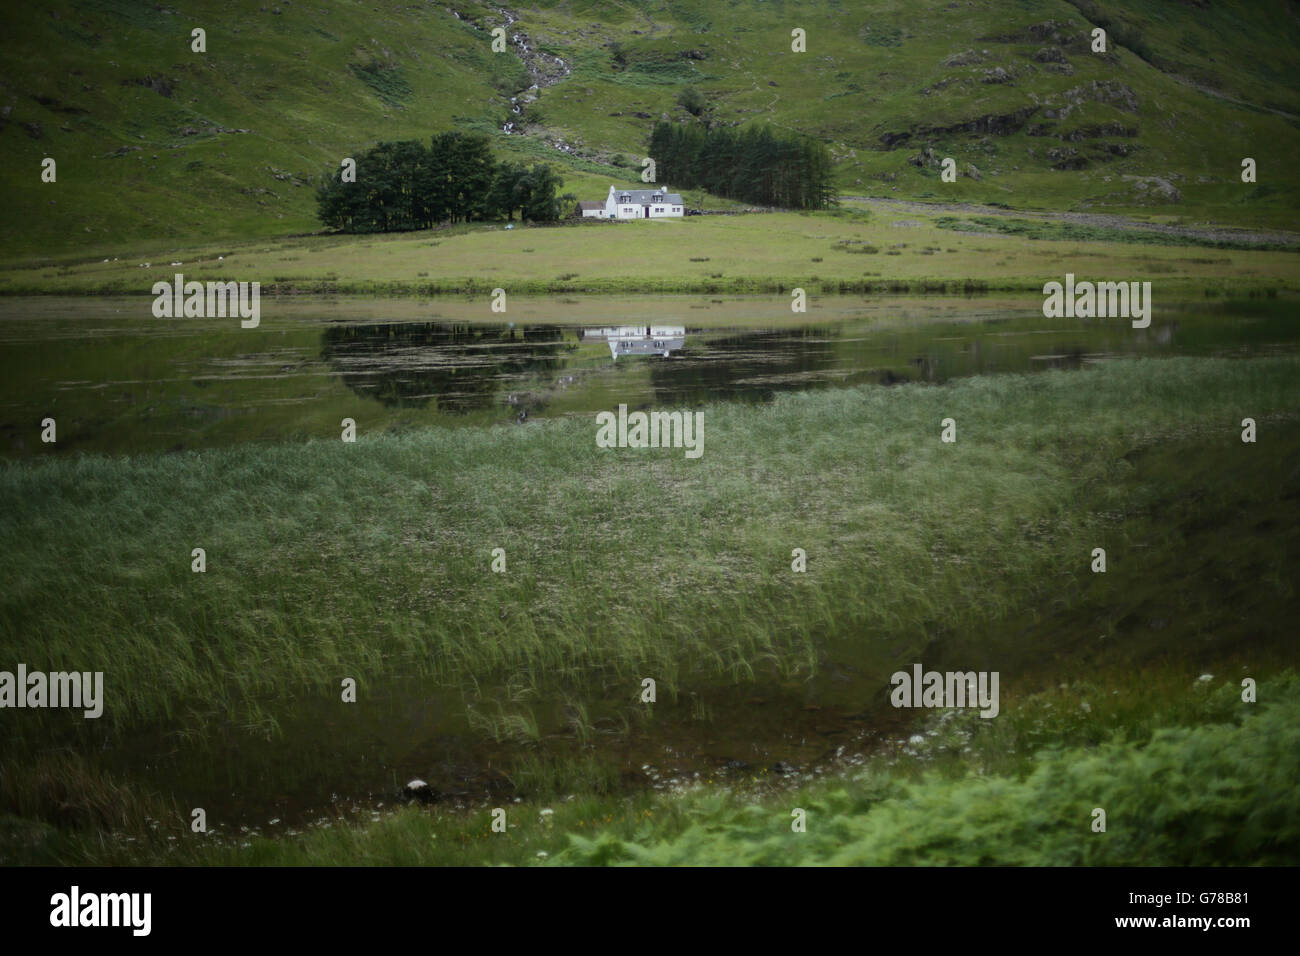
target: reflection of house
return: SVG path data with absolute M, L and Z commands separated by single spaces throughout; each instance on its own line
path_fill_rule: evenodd
M 606 340 L 615 359 L 622 355 L 648 355 L 657 354 L 665 356 L 684 347 L 686 331 L 684 327 L 674 326 L 624 326 L 615 327 L 584 329 L 581 336 L 582 341 Z
M 603 218 L 632 219 L 641 219 L 675 217 L 683 216 L 683 201 L 680 194 L 666 192 L 666 187 L 651 189 L 618 189 L 612 185 L 603 206 Z

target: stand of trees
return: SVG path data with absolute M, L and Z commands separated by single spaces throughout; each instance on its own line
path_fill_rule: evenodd
M 511 221 L 517 211 L 522 219 L 547 222 L 559 218 L 571 196 L 556 196 L 564 181 L 548 166 L 495 162 L 486 135 L 450 132 L 434 135 L 428 148 L 418 141 L 381 142 L 356 158 L 356 182 L 342 182 L 341 171 L 330 170 L 317 190 L 317 216 L 325 226 L 348 232 L 384 232 L 423 229 L 442 223 L 504 217 Z
M 748 128 L 738 132 L 731 129 L 707 129 L 699 125 L 679 125 L 661 121 L 654 126 L 649 143 L 649 155 L 655 160 L 658 180 L 680 188 L 701 188 L 716 195 L 752 203 L 790 208 L 823 208 L 832 202 L 831 163 L 829 152 L 824 145 L 800 136 L 775 134 L 768 128 Z

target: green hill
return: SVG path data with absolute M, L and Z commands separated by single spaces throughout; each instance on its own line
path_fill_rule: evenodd
M 0 139 L 6 159 L 0 181 L 9 226 L 0 242 L 0 254 L 21 259 L 104 250 L 143 240 L 204 241 L 316 231 L 311 180 L 378 139 L 421 138 L 448 128 L 489 132 L 501 157 L 552 160 L 566 177 L 565 191 L 601 199 L 611 182 L 635 182 L 652 122 L 770 123 L 829 143 L 842 194 L 995 203 L 1034 209 L 1101 210 L 1258 226 L 1289 226 L 1300 188 L 1294 167 L 1300 94 L 1290 81 L 1300 65 L 1300 25 L 1293 2 L 1144 1 L 1012 0 L 979 3 L 696 0 L 610 3 L 554 0 L 504 7 L 461 0 L 433 3 L 277 0 L 252 5 L 193 0 L 170 7 L 117 0 L 55 2 L 11 11 L 0 45 Z M 490 30 L 509 21 L 510 52 L 492 53 Z M 699 119 L 676 102 L 688 86 L 703 94 Z M 956 183 L 941 183 L 938 163 L 951 155 L 962 172 Z M 1107 53 L 1092 53 L 1089 33 L 1099 23 L 1109 30 Z M 1240 182 L 1242 157 L 1258 161 L 1258 184 Z M 57 161 L 57 183 L 41 183 L 43 158 Z M 206 30 L 206 53 L 190 51 L 194 27 Z M 791 52 L 793 29 L 806 31 L 807 52 Z

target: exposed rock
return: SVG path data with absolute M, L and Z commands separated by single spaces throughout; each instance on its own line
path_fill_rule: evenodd
M 121 85 L 139 85 L 152 90 L 162 96 L 169 98 L 174 94 L 174 83 L 166 78 L 161 76 L 148 75 L 142 78 L 130 78 L 121 81 Z
M 902 144 L 913 137 L 935 137 L 963 133 L 974 133 L 1003 136 L 1018 132 L 1032 115 L 1040 109 L 1036 103 L 1005 114 L 986 114 L 967 121 L 944 127 L 921 127 L 914 130 L 895 133 L 884 133 L 879 138 L 882 149 L 890 149 Z
M 1050 42 L 1058 45 L 1065 46 L 1078 41 L 1083 36 L 1069 24 L 1059 21 L 1049 20 L 1041 23 L 1032 25 L 1028 28 L 1027 33 L 1032 38 L 1044 42 Z
M 941 162 L 940 158 L 932 147 L 928 147 L 909 158 L 908 162 L 912 165 L 923 168 L 934 168 L 939 166 Z
M 964 175 L 976 181 L 981 181 L 983 177 L 977 167 L 968 163 L 964 170 Z
M 1060 47 L 1050 46 L 1042 48 L 1032 55 L 1033 60 L 1040 63 L 1064 63 L 1068 61 Z
M 1175 203 L 1181 201 L 1182 197 L 1180 192 L 1168 179 L 1152 176 L 1145 177 L 1131 176 L 1124 176 L 1125 179 L 1133 182 L 1133 190 L 1137 193 L 1139 198 L 1156 202 Z
M 971 65 L 983 62 L 984 57 L 973 49 L 950 55 L 942 61 L 942 65 L 949 68 Z
M 1093 101 L 1111 105 L 1120 110 L 1136 114 L 1139 112 L 1139 102 L 1135 93 L 1130 87 L 1116 80 L 1104 80 L 1074 87 L 1059 94 L 1065 101 L 1065 105 L 1058 107 L 1052 106 L 1044 109 L 1044 116 L 1048 118 L 1064 119 L 1077 107 L 1089 101 Z
M 1137 145 L 1126 143 L 1099 143 L 1094 146 L 1105 153 L 1114 156 L 1122 157 L 1130 155 L 1138 149 Z
M 1048 20 L 1028 27 L 1022 30 L 978 38 L 984 42 L 1009 43 L 1027 43 L 1031 42 L 1048 43 L 1060 46 L 1068 46 L 1086 41 L 1086 35 L 1074 28 L 1070 24 L 1054 20 Z
M 401 794 L 406 800 L 429 804 L 435 802 L 438 796 L 437 792 L 432 789 L 427 782 L 420 779 L 413 779 L 405 785 Z
M 1138 128 L 1134 126 L 1126 126 L 1116 123 L 1108 123 L 1106 124 L 1095 124 L 1077 128 L 1061 135 L 1062 139 L 1075 142 L 1087 139 L 1111 136 L 1119 136 L 1131 138 L 1138 136 Z
M 981 82 L 988 84 L 996 84 L 1009 83 L 1013 81 L 1013 76 L 1001 67 L 995 67 L 989 70 L 985 70 Z
M 954 85 L 963 86 L 970 85 L 970 79 L 965 77 L 952 77 L 950 76 L 930 86 L 920 90 L 920 94 L 928 96 Z
M 1051 163 L 1053 168 L 1060 170 L 1074 170 L 1086 168 L 1088 164 L 1087 158 L 1079 155 L 1079 151 L 1074 147 L 1051 147 L 1046 151 L 1045 156 Z

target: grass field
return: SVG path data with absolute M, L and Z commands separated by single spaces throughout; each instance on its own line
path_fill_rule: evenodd
M 808 293 L 1034 291 L 1071 271 L 1082 278 L 1153 282 L 1153 294 L 1262 292 L 1300 289 L 1300 249 L 1260 251 L 1242 240 L 1220 240 L 1221 248 L 1191 246 L 1177 238 L 1133 229 L 1077 229 L 1078 238 L 1044 223 L 1004 235 L 972 226 L 974 235 L 950 228 L 968 222 L 943 211 L 873 210 L 852 202 L 837 212 L 688 217 L 678 220 L 584 223 L 557 227 L 478 225 L 447 230 L 364 237 L 306 237 L 212 245 L 135 244 L 94 254 L 13 262 L 0 268 L 0 294 L 148 294 L 160 279 L 261 281 L 264 292 L 393 295 L 469 294 L 483 296 L 486 317 L 488 296 L 497 287 L 515 294 L 581 292 L 624 293 L 770 293 L 802 288 Z
M 0 470 L 0 571 L 8 583 L 0 615 L 9 657 L 34 669 L 85 668 L 88 647 L 107 672 L 108 710 L 94 728 L 55 712 L 25 711 L 5 739 L 0 785 L 13 859 L 128 859 L 151 855 L 150 818 L 172 835 L 195 794 L 134 777 L 85 745 L 161 726 L 192 761 L 222 764 L 257 738 L 286 734 L 297 750 L 365 730 L 367 706 L 337 704 L 340 677 L 354 676 L 366 702 L 410 678 L 440 689 L 449 725 L 498 747 L 521 800 L 575 794 L 563 828 L 609 824 L 618 847 L 574 844 L 574 861 L 636 857 L 623 843 L 665 842 L 662 860 L 702 854 L 690 801 L 658 818 L 652 794 L 625 801 L 617 789 L 619 740 L 673 738 L 686 722 L 759 724 L 738 701 L 756 692 L 796 705 L 803 685 L 827 708 L 884 704 L 889 671 L 914 661 L 1001 670 L 1007 708 L 1062 683 L 1084 685 L 1096 711 L 1039 734 L 1012 717 L 1020 745 L 998 737 L 974 753 L 1000 753 L 1009 793 L 1044 785 L 1024 761 L 1043 744 L 1096 746 L 1110 727 L 1137 741 L 1159 726 L 1238 720 L 1228 709 L 1198 710 L 1189 694 L 1199 671 L 1270 678 L 1294 660 L 1286 621 L 1294 619 L 1300 388 L 1296 359 L 1117 361 L 1083 372 L 968 379 L 940 387 L 863 388 L 779 397 L 771 406 L 706 406 L 703 456 L 595 448 L 592 423 L 568 418 L 533 427 L 448 430 L 128 458 L 84 456 Z M 411 816 L 251 850 L 245 861 L 426 860 L 431 850 L 399 850 L 411 834 L 484 841 L 443 859 L 520 861 L 556 843 L 486 841 L 475 810 Z M 1002 807 L 1022 827 L 1046 810 L 977 785 L 933 780 L 916 799 Z M 1046 860 L 1201 860 L 1186 841 L 1173 850 L 1132 834 L 1101 855 L 1052 843 Z M 707 853 L 757 840 L 750 812 L 701 796 L 726 833 Z M 1224 759 L 1196 733 L 1149 760 Z M 840 818 L 866 859 L 898 860 L 866 829 Z M 1271 785 L 1256 776 L 1214 813 L 1234 817 Z M 319 766 L 276 764 L 277 790 L 314 779 Z M 809 799 L 866 809 L 858 789 L 815 788 Z M 661 703 L 647 708 L 637 697 L 644 675 L 657 678 Z M 958 746 L 944 766 L 959 775 L 980 765 Z M 1260 443 L 1242 444 L 1238 422 L 1248 414 L 1260 423 Z M 1294 838 L 1294 799 L 1281 810 L 1283 847 Z M 1108 549 L 1107 574 L 1088 572 L 1092 547 Z M 207 548 L 208 572 L 190 572 L 190 548 Z M 958 421 L 958 442 L 939 442 L 939 421 Z M 791 573 L 792 548 L 808 551 L 808 573 Z M 94 834 L 109 830 L 144 842 L 102 844 Z M 917 859 L 943 863 L 943 835 Z M 506 574 L 489 570 L 494 547 L 506 549 Z

